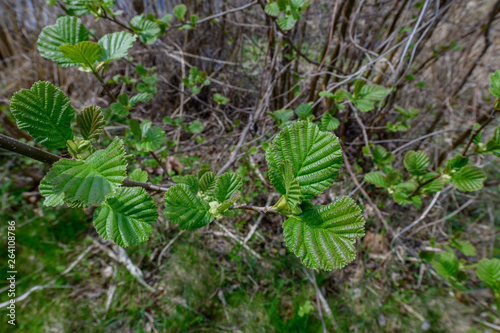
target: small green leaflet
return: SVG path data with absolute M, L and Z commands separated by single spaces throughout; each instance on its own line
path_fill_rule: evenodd
M 225 173 L 218 177 L 215 183 L 214 194 L 215 197 L 219 203 L 223 203 L 229 200 L 234 192 L 241 190 L 243 185 L 241 177 L 239 175 L 232 173 Z
M 49 148 L 61 148 L 66 146 L 66 141 L 74 138 L 70 125 L 75 115 L 75 112 L 68 97 L 58 88 L 49 82 L 39 81 L 33 85 L 30 90 L 22 89 L 14 94 L 10 102 L 10 108 L 15 118 L 19 128 L 27 132 L 39 143 Z
M 278 4 L 275 2 L 271 2 L 265 6 L 265 13 L 270 16 L 274 17 L 278 17 L 280 10 Z
M 148 176 L 147 172 L 137 168 L 138 169 L 134 169 L 129 175 L 129 180 L 141 182 L 147 182 L 148 180 Z
M 384 188 L 388 186 L 388 185 L 383 174 L 382 173 L 377 171 L 378 172 L 372 172 L 365 174 L 364 179 L 367 182 L 374 185 L 379 188 Z
M 94 214 L 94 225 L 99 235 L 105 240 L 111 240 L 120 246 L 124 247 L 132 245 L 136 245 L 147 240 L 152 232 L 152 226 L 158 218 L 157 208 L 152 197 L 142 188 L 135 187 L 129 188 L 122 187 L 118 189 L 115 196 L 106 200 L 104 204 L 97 208 Z
M 466 192 L 475 191 L 479 190 L 483 187 L 483 183 L 486 178 L 485 173 L 479 168 L 475 166 L 465 166 L 453 174 L 450 183 L 455 187 L 461 191 Z
M 291 208 L 298 206 L 301 202 L 301 190 L 300 186 L 293 173 L 293 165 L 289 160 L 285 160 L 278 168 L 279 173 L 271 173 L 269 177 L 273 177 L 272 182 L 278 192 L 283 195 L 286 201 Z
M 92 68 L 94 63 L 100 58 L 102 54 L 102 50 L 99 44 L 88 41 L 84 41 L 73 45 L 67 44 L 59 47 L 62 52 L 64 57 L 71 60 L 72 62 L 77 63 L 85 67 Z
M 324 131 L 332 131 L 336 129 L 340 126 L 340 121 L 336 118 L 330 115 L 330 113 L 325 113 L 322 118 L 321 120 L 321 124 L 320 129 Z
M 312 198 L 313 196 L 321 193 L 332 184 L 338 173 L 342 163 L 342 158 L 341 149 L 336 136 L 329 132 L 320 131 L 318 127 L 310 122 L 301 121 L 293 124 L 285 128 L 274 138 L 266 152 L 266 158 L 269 168 L 270 179 L 278 179 L 277 175 L 270 174 L 279 174 L 279 166 L 286 160 L 292 162 L 295 177 L 299 183 L 304 199 Z M 281 185 L 272 183 L 276 187 Z
M 480 260 L 477 266 L 476 273 L 479 279 L 485 283 L 490 289 L 496 290 L 500 290 L 500 260 L 496 258 L 489 259 L 483 258 L 485 259 Z
M 130 21 L 130 25 L 133 30 L 139 35 L 140 39 L 143 43 L 152 44 L 156 41 L 158 37 L 161 32 L 160 26 L 155 22 L 145 19 L 143 14 L 136 16 Z
M 343 197 L 330 204 L 325 206 L 314 206 L 304 210 L 302 214 L 290 217 L 283 223 L 284 234 L 286 245 L 307 267 L 315 269 L 331 270 L 341 268 L 355 259 L 356 253 L 354 246 L 356 239 L 364 236 L 364 226 L 365 222 L 361 214 L 360 209 L 352 199 L 347 197 Z
M 40 183 L 38 188 L 41 195 L 45 198 L 44 203 L 44 205 L 48 207 L 52 207 L 65 204 L 64 203 L 64 193 L 55 194 L 53 191 L 53 185 L 48 183 L 43 179 Z
M 99 107 L 95 106 L 86 106 L 82 111 L 77 114 L 76 121 L 80 129 L 82 137 L 86 140 L 97 141 L 101 133 L 104 128 L 105 124 L 104 118 Z
M 177 184 L 170 188 L 166 193 L 164 197 L 165 205 L 165 214 L 173 223 L 178 224 L 180 229 L 189 230 L 203 227 L 213 221 L 214 217 L 209 211 L 210 210 L 210 206 L 208 202 L 202 199 L 192 192 L 188 185 L 184 184 Z
M 123 58 L 127 56 L 128 50 L 132 47 L 135 40 L 136 40 L 136 36 L 131 34 L 127 32 L 122 31 L 105 35 L 99 39 L 98 43 L 102 50 L 102 56 L 97 60 L 106 62 Z
M 140 141 L 136 142 L 137 149 L 145 151 L 153 151 L 159 149 L 163 143 L 165 143 L 166 139 L 165 132 L 161 128 L 157 127 L 151 127 L 151 121 L 145 121 L 141 124 L 142 138 Z
M 114 194 L 125 178 L 127 163 L 125 159 L 125 150 L 121 139 L 115 138 L 111 144 L 105 149 L 96 151 L 85 160 L 81 160 L 61 159 L 55 163 L 45 177 L 44 181 L 49 184 L 53 185 L 53 192 L 56 196 L 64 192 L 66 200 L 79 202 L 85 205 L 99 205 Z
M 199 179 L 199 190 L 207 195 L 212 196 L 215 189 L 216 181 L 217 178 L 215 173 L 211 171 L 205 171 L 207 172 L 203 172 L 202 176 Z
M 58 18 L 55 25 L 47 26 L 42 30 L 37 42 L 39 52 L 44 58 L 52 60 L 58 63 L 62 67 L 66 67 L 77 66 L 78 64 L 65 57 L 59 47 L 66 44 L 75 45 L 80 42 L 89 40 L 89 33 L 78 18 L 69 16 L 64 16 L 59 18 Z
M 415 175 L 421 175 L 425 174 L 430 164 L 429 158 L 425 152 L 421 151 L 416 151 L 410 150 L 405 156 L 404 160 L 404 164 L 409 173 Z
M 297 21 L 292 15 L 287 15 L 289 16 L 283 16 L 278 18 L 276 21 L 278 25 L 282 30 L 287 31 L 292 29 L 295 25 Z
M 500 98 L 500 70 L 498 70 L 491 74 L 490 75 L 490 81 L 491 85 L 490 90 L 491 94 L 497 98 Z
M 447 252 L 440 252 L 442 253 L 435 254 L 431 263 L 433 268 L 435 269 L 438 274 L 446 278 L 453 277 L 457 275 L 459 268 L 459 262 L 457 258 L 453 253 Z

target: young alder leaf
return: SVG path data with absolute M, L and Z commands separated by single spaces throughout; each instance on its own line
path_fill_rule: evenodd
M 71 60 L 73 62 L 89 68 L 93 67 L 93 64 L 100 58 L 102 54 L 102 50 L 99 44 L 88 41 L 84 41 L 78 43 L 74 45 L 66 44 L 59 47 L 62 52 L 64 57 Z
M 184 183 L 189 186 L 190 190 L 194 193 L 197 193 L 199 188 L 199 183 L 197 177 L 191 176 L 193 175 L 186 175 L 183 179 L 182 183 Z
M 201 165 L 200 169 L 197 174 L 198 180 L 200 180 L 203 175 L 207 172 L 211 171 L 211 169 L 209 165 L 208 164 L 205 164 Z
M 450 242 L 452 246 L 453 246 L 463 253 L 464 255 L 469 256 L 476 256 L 476 249 L 473 244 L 469 241 L 466 241 L 451 239 Z
M 39 52 L 44 58 L 55 61 L 62 67 L 71 67 L 79 64 L 65 57 L 59 47 L 67 44 L 74 45 L 80 42 L 89 40 L 89 33 L 78 18 L 70 16 L 64 16 L 59 18 L 58 18 L 55 25 L 47 26 L 44 28 L 39 36 L 37 43 Z
M 136 119 L 130 119 L 129 122 L 129 126 L 133 135 L 137 137 L 138 138 L 142 138 L 142 130 L 139 123 Z
M 283 225 L 286 246 L 308 267 L 315 269 L 331 270 L 341 268 L 355 259 L 356 254 L 354 246 L 356 239 L 364 236 L 364 226 L 365 222 L 361 214 L 361 210 L 351 198 L 343 197 L 330 204 L 325 206 L 314 206 L 304 209 L 303 213 L 297 216 L 291 216 L 285 221 Z
M 500 126 L 499 126 L 495 129 L 493 137 L 487 142 L 485 152 L 489 153 L 493 153 L 495 156 L 500 157 Z
M 296 213 L 300 213 L 302 211 L 298 207 L 301 202 L 302 195 L 300 186 L 293 173 L 293 165 L 289 160 L 285 160 L 278 168 L 279 173 L 271 173 L 270 178 L 276 189 L 283 197 L 277 202 L 275 206 L 278 212 L 284 215 Z
M 88 7 L 88 5 L 93 5 L 94 0 L 64 0 L 64 4 L 65 8 L 68 12 L 71 15 L 78 16 L 82 16 L 90 13 L 90 11 Z
M 459 170 L 464 167 L 468 164 L 469 159 L 460 155 L 456 155 L 448 161 L 447 160 L 446 166 L 445 168 L 447 173 L 452 173 Z
M 214 194 L 215 197 L 219 203 L 222 203 L 229 200 L 232 194 L 236 191 L 240 191 L 243 185 L 241 177 L 239 175 L 232 173 L 225 173 L 218 177 L 215 183 Z
M 358 100 L 354 100 L 354 105 L 362 112 L 366 112 L 371 111 L 375 109 L 375 106 L 373 102 L 369 100 L 361 99 L 356 99 Z
M 105 124 L 104 118 L 99 107 L 95 106 L 86 106 L 82 111 L 78 113 L 76 117 L 76 121 L 80 129 L 82 137 L 86 140 L 97 141 L 101 133 L 104 128 Z
M 444 186 L 444 182 L 440 177 L 433 180 L 429 183 L 423 186 L 421 190 L 422 193 L 436 193 L 441 190 Z M 422 177 L 422 183 L 424 183 L 438 176 L 438 173 L 431 172 L 426 174 Z
M 97 60 L 107 62 L 123 58 L 127 56 L 129 50 L 133 45 L 137 37 L 127 32 L 122 31 L 104 35 L 104 36 L 99 39 L 98 43 L 102 50 L 102 56 Z
M 129 179 L 133 181 L 143 182 L 147 182 L 148 180 L 148 173 L 138 168 L 136 169 L 134 169 L 128 176 Z
M 143 43 L 152 44 L 156 41 L 158 37 L 161 32 L 161 29 L 158 23 L 145 19 L 143 14 L 136 16 L 130 21 L 130 25 L 133 30 L 139 35 L 140 39 Z
M 500 70 L 497 70 L 497 71 L 491 74 L 490 75 L 490 81 L 491 85 L 490 90 L 491 94 L 497 98 L 500 98 Z
M 128 116 L 130 113 L 128 109 L 120 103 L 116 102 L 110 105 L 110 108 L 112 112 L 120 116 Z
M 23 89 L 15 93 L 10 102 L 10 109 L 15 118 L 19 128 L 27 132 L 39 143 L 49 148 L 59 148 L 66 147 L 66 140 L 72 140 L 74 136 L 70 126 L 74 116 L 75 112 L 68 97 L 57 87 L 48 82 L 40 81 L 34 84 L 30 90 Z
M 307 104 L 302 104 L 296 108 L 295 112 L 299 118 L 299 119 L 304 120 L 308 120 L 314 117 L 312 113 L 312 103 L 305 103 Z
M 279 174 L 279 167 L 285 160 L 289 160 L 293 166 L 293 174 L 301 187 L 301 191 L 304 199 L 309 199 L 316 195 L 321 193 L 327 188 L 332 185 L 340 169 L 342 162 L 342 158 L 341 149 L 337 137 L 331 133 L 320 131 L 316 125 L 310 122 L 301 121 L 293 124 L 283 129 L 272 141 L 266 152 L 266 158 L 269 168 L 270 180 L 279 178 L 274 174 Z M 281 185 L 272 183 L 275 187 Z
M 426 171 L 430 164 L 429 158 L 425 152 L 421 151 L 416 151 L 410 150 L 405 156 L 404 160 L 404 164 L 409 173 L 413 175 L 422 175 L 426 173 Z
M 64 193 L 67 201 L 77 201 L 87 205 L 99 205 L 114 194 L 125 178 L 127 163 L 125 159 L 125 150 L 121 139 L 115 138 L 111 144 L 105 149 L 96 151 L 85 160 L 81 160 L 61 159 L 55 163 L 47 174 L 44 179 L 46 183 L 53 185 L 53 192 L 57 195 Z
M 46 182 L 44 178 L 40 183 L 38 188 L 40 193 L 45 199 L 43 203 L 45 206 L 49 207 L 53 207 L 64 204 L 64 193 L 55 194 L 53 191 L 53 185 Z
M 135 187 L 128 188 L 122 187 L 117 190 L 115 197 L 107 199 L 105 203 L 98 207 L 94 214 L 94 226 L 99 235 L 105 240 L 111 240 L 116 244 L 123 247 L 140 244 L 148 239 L 152 232 L 152 224 L 156 222 L 158 218 L 157 208 L 152 197 L 151 198 L 143 188 Z
M 372 156 L 375 164 L 381 166 L 392 163 L 393 162 L 395 157 L 393 153 L 387 152 L 387 151 L 383 146 L 379 145 L 376 145 L 373 147 Z
M 387 172 L 384 178 L 385 183 L 389 186 L 396 185 L 400 180 L 400 175 L 399 171 L 389 171 L 391 172 Z
M 205 171 L 199 180 L 199 190 L 204 193 L 210 196 L 213 195 L 214 189 L 215 191 L 216 180 L 217 178 L 215 173 L 211 171 Z
M 321 127 L 320 125 L 321 130 L 326 131 L 332 131 L 338 128 L 340 124 L 340 121 L 336 118 L 330 115 L 330 113 L 325 113 L 322 118 L 321 123 Z
M 214 217 L 209 211 L 210 207 L 209 203 L 199 197 L 191 191 L 188 185 L 184 184 L 178 184 L 171 187 L 166 193 L 164 197 L 165 205 L 165 214 L 173 223 L 178 224 L 180 229 L 189 230 L 203 227 L 213 221 Z
M 183 4 L 179 4 L 175 6 L 174 7 L 173 12 L 175 16 L 176 17 L 180 20 L 183 21 L 186 13 L 187 11 L 187 7 Z
M 431 263 L 432 267 L 436 270 L 437 273 L 443 277 L 447 278 L 454 277 L 457 275 L 459 268 L 459 262 L 457 258 L 453 253 L 449 252 L 441 252 L 436 254 L 435 254 Z
M 265 13 L 273 17 L 278 17 L 280 10 L 278 4 L 275 2 L 274 2 L 267 4 L 265 7 Z
M 136 95 L 131 97 L 129 103 L 132 107 L 136 105 L 139 102 L 147 102 L 153 98 L 153 95 L 150 93 L 140 93 Z
M 288 16 L 283 16 L 278 18 L 276 21 L 278 25 L 282 30 L 287 31 L 292 29 L 297 21 L 292 15 L 286 15 Z
M 356 99 L 361 99 L 375 102 L 380 101 L 385 98 L 390 91 L 390 89 L 387 89 L 381 86 L 373 84 L 364 84 L 356 95 Z M 365 81 L 358 80 L 359 83 L 359 81 L 363 82 Z
M 145 151 L 153 151 L 159 149 L 166 140 L 165 132 L 159 127 L 148 128 L 146 132 L 143 127 L 142 131 L 143 137 L 140 141 L 139 140 L 136 144 L 137 149 Z
M 374 185 L 379 188 L 383 188 L 388 187 L 388 185 L 383 174 L 382 173 L 377 171 L 378 172 L 372 172 L 365 174 L 364 179 L 365 181 Z
M 290 124 L 290 118 L 294 116 L 294 111 L 291 109 L 285 109 L 281 110 L 277 110 L 273 112 L 267 112 L 267 114 L 271 116 L 275 121 L 279 128 L 281 128 Z
M 479 168 L 475 166 L 465 166 L 452 175 L 450 183 L 455 187 L 461 191 L 466 192 L 475 191 L 479 190 L 483 187 L 483 183 L 486 178 L 485 173 Z
M 500 286 L 500 260 L 496 258 L 489 259 L 483 258 L 485 259 L 480 260 L 478 264 L 476 269 L 476 273 L 479 279 L 483 281 L 489 288 L 494 290 L 498 290 Z

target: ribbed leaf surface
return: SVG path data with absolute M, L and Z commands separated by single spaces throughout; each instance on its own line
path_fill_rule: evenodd
M 189 230 L 203 227 L 213 221 L 214 217 L 209 211 L 210 210 L 210 206 L 208 202 L 202 199 L 190 190 L 189 186 L 185 184 L 177 184 L 170 188 L 166 193 L 164 197 L 165 203 L 165 215 L 168 216 L 171 222 L 178 224 L 180 229 Z
M 371 172 L 366 174 L 365 173 L 364 180 L 367 182 L 376 186 L 376 187 L 383 188 L 387 187 L 388 185 L 383 174 L 380 172 Z
M 416 151 L 410 150 L 405 156 L 404 160 L 404 164 L 409 173 L 415 175 L 421 175 L 425 174 L 427 169 L 429 166 L 430 162 L 429 158 L 425 152 L 421 151 Z
M 55 194 L 64 193 L 67 200 L 80 202 L 86 205 L 99 205 L 114 194 L 117 189 L 125 178 L 127 163 L 125 159 L 125 150 L 121 139 L 115 138 L 113 142 L 105 149 L 94 152 L 90 157 L 83 161 L 79 160 L 62 159 L 55 163 L 44 178 L 46 182 L 53 185 L 53 190 Z
M 219 203 L 222 203 L 229 200 L 232 194 L 236 191 L 240 191 L 243 185 L 241 177 L 239 175 L 232 173 L 225 173 L 218 177 L 215 184 L 214 193 L 215 197 Z
M 117 189 L 116 195 L 112 198 L 107 199 L 105 203 L 96 210 L 94 214 L 94 226 L 101 237 L 105 240 L 111 240 L 120 246 L 124 247 L 132 245 L 136 245 L 147 240 L 152 232 L 152 226 L 156 221 L 158 217 L 157 208 L 152 197 L 150 197 L 144 189 L 136 187 L 130 188 L 122 188 Z
M 74 45 L 80 42 L 89 40 L 89 35 L 87 30 L 78 18 L 69 16 L 64 16 L 57 19 L 56 24 L 51 26 L 46 26 L 42 31 L 37 42 L 39 53 L 45 58 L 55 61 L 62 67 L 69 67 L 78 65 L 79 64 L 65 57 L 59 47 L 67 44 Z
M 17 122 L 19 128 L 27 132 L 39 143 L 49 148 L 60 148 L 66 146 L 66 141 L 73 139 L 73 133 L 70 127 L 71 122 L 76 112 L 71 105 L 69 98 L 58 88 L 48 82 L 41 81 L 34 84 L 30 90 L 23 89 L 14 94 L 10 102 L 10 108 Z
M 86 106 L 81 112 L 77 114 L 76 121 L 80 129 L 83 138 L 87 140 L 97 141 L 105 125 L 104 118 L 99 107 L 95 106 Z
M 150 122 L 143 122 L 143 126 L 141 126 L 143 136 L 141 140 L 136 143 L 137 149 L 145 151 L 153 151 L 159 149 L 166 140 L 165 132 L 161 128 L 157 127 L 150 127 Z
M 309 122 L 296 122 L 282 130 L 271 143 L 266 153 L 266 158 L 269 168 L 269 173 L 279 173 L 278 167 L 286 160 L 292 161 L 293 167 L 294 175 L 301 187 L 302 194 L 305 199 L 312 198 L 314 195 L 322 193 L 325 189 L 332 185 L 341 167 L 342 161 L 341 149 L 337 137 L 328 132 L 323 132 L 315 125 Z M 270 175 L 270 179 L 277 179 L 277 177 Z M 272 183 L 276 187 L 281 185 Z
M 353 200 L 347 197 L 343 197 L 330 204 L 325 206 L 314 206 L 306 210 L 301 214 L 297 216 L 292 216 L 283 223 L 285 241 L 287 246 L 294 254 L 298 256 L 307 267 L 317 269 L 331 270 L 341 268 L 355 259 L 356 254 L 354 246 L 356 238 L 364 236 L 364 226 L 365 222 L 361 214 L 360 209 Z
M 203 174 L 199 180 L 199 188 L 200 190 L 208 195 L 213 195 L 213 192 L 215 188 L 216 180 L 217 178 L 215 173 L 211 171 L 208 171 Z
M 68 45 L 70 44 L 60 46 L 60 50 L 62 51 L 64 57 L 73 61 L 74 62 L 86 67 L 92 67 L 95 62 L 100 58 L 102 54 L 102 50 L 99 44 L 88 41 L 84 41 L 73 45 Z
M 43 202 L 45 206 L 50 207 L 52 207 L 65 204 L 64 203 L 64 193 L 55 194 L 53 191 L 53 185 L 48 183 L 43 179 L 40 183 L 38 188 L 41 195 L 45 198 L 44 202 Z
M 99 39 L 98 43 L 102 49 L 102 57 L 98 60 L 108 62 L 111 60 L 115 60 L 123 58 L 127 56 L 128 50 L 132 47 L 135 40 L 136 40 L 136 36 L 131 34 L 127 32 L 122 31 L 105 35 Z
M 438 274 L 446 278 L 453 277 L 458 273 L 459 267 L 459 262 L 456 256 L 449 252 L 442 252 L 435 255 L 431 263 L 433 268 L 435 269 Z
M 129 179 L 133 181 L 146 182 L 148 181 L 148 173 L 138 168 L 136 169 L 134 169 L 129 175 Z
M 452 175 L 451 184 L 459 190 L 464 192 L 475 191 L 479 190 L 483 187 L 483 183 L 486 178 L 485 173 L 479 168 L 475 166 L 465 166 Z
M 480 280 L 482 280 L 489 288 L 494 289 L 499 288 L 500 284 L 500 260 L 495 258 L 493 259 L 485 259 L 480 260 L 477 266 L 476 273 Z
M 271 180 L 277 190 L 280 194 L 284 195 L 285 199 L 290 206 L 291 207 L 296 206 L 300 204 L 302 195 L 300 186 L 293 173 L 293 165 L 289 160 L 285 160 L 278 168 L 279 173 L 270 173 Z

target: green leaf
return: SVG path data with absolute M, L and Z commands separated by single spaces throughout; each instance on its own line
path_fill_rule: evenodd
M 479 168 L 475 166 L 465 166 L 452 175 L 450 183 L 455 187 L 461 191 L 466 192 L 475 191 L 479 190 L 483 187 L 483 183 L 486 178 L 485 173 Z
M 95 106 L 86 106 L 82 111 L 77 114 L 76 121 L 80 129 L 82 136 L 85 140 L 97 141 L 101 133 L 104 128 L 105 124 L 104 118 L 101 111 L 99 107 Z
M 78 64 L 65 57 L 59 47 L 66 44 L 75 45 L 80 42 L 89 40 L 89 33 L 78 18 L 69 16 L 64 16 L 59 18 L 58 18 L 55 25 L 47 26 L 44 28 L 39 36 L 37 43 L 39 52 L 44 58 L 55 61 L 62 67 L 66 67 L 77 66 Z
M 199 183 L 197 177 L 195 177 L 191 175 L 185 175 L 187 176 L 183 177 L 183 183 L 184 183 L 189 186 L 190 190 L 194 193 L 197 193 L 199 188 Z
M 299 119 L 304 120 L 309 120 L 314 118 L 313 114 L 312 113 L 312 103 L 305 103 L 307 104 L 302 104 L 299 106 L 297 108 L 295 112 L 299 118 Z
M 130 119 L 129 122 L 129 126 L 133 135 L 137 137 L 138 138 L 142 138 L 142 130 L 141 130 L 139 122 L 135 119 Z
M 302 195 L 300 186 L 294 175 L 293 170 L 293 165 L 289 160 L 285 160 L 279 167 L 277 173 L 271 173 L 270 176 L 274 178 L 271 181 L 275 187 L 278 192 L 283 195 L 285 199 L 287 204 L 289 204 L 290 208 L 296 207 L 300 204 Z
M 75 63 L 79 64 L 83 66 L 91 68 L 96 61 L 100 58 L 102 54 L 102 50 L 99 44 L 88 41 L 84 41 L 78 43 L 74 45 L 67 44 L 59 47 L 63 54 L 63 56 Z
M 72 15 L 76 16 L 80 16 L 85 15 L 90 13 L 89 6 L 93 5 L 94 0 L 64 0 L 64 5 L 67 11 Z
M 362 99 L 358 99 L 354 101 L 354 105 L 362 112 L 366 112 L 371 111 L 375 109 L 375 107 L 374 103 L 368 100 Z
M 338 269 L 343 267 L 355 259 L 356 253 L 354 246 L 356 238 L 364 236 L 364 226 L 365 222 L 361 214 L 360 209 L 352 199 L 347 197 L 343 197 L 330 204 L 325 206 L 314 206 L 305 210 L 301 215 L 289 217 L 283 224 L 284 234 L 286 245 L 308 268 L 329 270 Z
M 473 244 L 469 241 L 465 241 L 453 239 L 450 239 L 450 244 L 456 248 L 464 254 L 464 255 L 469 256 L 476 256 L 476 250 Z
M 46 183 L 53 185 L 53 192 L 58 195 L 64 192 L 66 200 L 80 202 L 86 205 L 99 205 L 114 194 L 125 178 L 127 163 L 125 159 L 125 150 L 121 139 L 115 138 L 111 144 L 105 149 L 96 151 L 85 160 L 79 160 L 61 159 L 55 163 L 47 174 L 44 179 Z
M 148 174 L 147 172 L 142 170 L 139 168 L 135 169 L 128 175 L 129 180 L 141 182 L 147 182 L 148 180 Z
M 99 58 L 99 61 L 109 62 L 109 61 L 123 58 L 127 56 L 129 50 L 133 45 L 137 37 L 127 32 L 122 31 L 104 35 L 104 36 L 99 39 L 98 43 L 102 50 L 102 57 Z
M 322 118 L 321 123 L 321 130 L 326 131 L 332 131 L 336 129 L 340 126 L 340 121 L 336 118 L 330 115 L 330 113 L 325 113 Z
M 38 188 L 41 195 L 45 198 L 44 202 L 43 202 L 45 206 L 50 207 L 52 207 L 65 204 L 64 203 L 64 193 L 62 193 L 62 192 L 58 194 L 54 193 L 53 189 L 53 185 L 46 182 L 44 178 L 40 183 Z
M 220 94 L 217 93 L 213 95 L 213 97 L 214 101 L 218 104 L 223 105 L 227 104 L 229 101 L 229 99 L 225 97 Z
M 372 156 L 375 164 L 381 166 L 392 163 L 393 162 L 395 157 L 393 153 L 387 152 L 387 151 L 384 147 L 379 145 L 376 145 L 373 147 Z
M 376 102 L 380 101 L 385 98 L 390 91 L 390 89 L 387 89 L 381 86 L 373 84 L 368 84 L 370 85 L 365 84 L 365 86 L 364 84 L 357 95 L 356 94 L 356 99 L 362 99 L 374 102 Z
M 468 164 L 469 159 L 460 155 L 456 155 L 448 161 L 447 160 L 446 167 L 446 172 L 449 173 L 449 174 L 459 170 L 464 167 Z
M 145 189 L 137 187 L 127 188 L 122 187 L 118 189 L 115 196 L 106 200 L 104 204 L 97 208 L 94 214 L 94 225 L 99 235 L 105 240 L 111 240 L 118 245 L 123 247 L 140 244 L 148 239 L 152 232 L 152 225 L 157 221 L 158 217 L 157 208 L 152 197 L 148 195 Z
M 491 94 L 497 98 L 500 98 L 500 70 L 497 70 L 497 71 L 491 74 L 490 75 L 490 81 L 491 85 L 490 90 Z
M 48 82 L 40 81 L 34 84 L 30 90 L 23 89 L 15 93 L 10 102 L 10 109 L 16 120 L 19 129 L 27 132 L 39 143 L 49 148 L 61 148 L 66 146 L 66 141 L 74 139 L 73 133 L 70 126 L 76 112 L 71 105 L 69 98 L 58 88 Z
M 214 193 L 215 197 L 219 203 L 222 203 L 229 200 L 232 194 L 236 191 L 240 191 L 243 185 L 241 177 L 239 175 L 232 173 L 225 173 L 218 177 L 215 183 Z
M 204 128 L 203 123 L 199 121 L 193 121 L 188 127 L 189 132 L 194 133 L 199 133 L 203 132 Z
M 112 112 L 120 116 L 128 116 L 130 113 L 128 109 L 120 103 L 115 102 L 110 105 L 110 108 Z
M 143 138 L 135 144 L 138 150 L 149 151 L 153 151 L 159 149 L 166 141 L 166 137 L 165 133 L 161 128 L 157 127 L 150 127 L 150 121 L 144 121 L 141 126 Z
M 143 14 L 136 16 L 130 21 L 130 25 L 133 30 L 139 35 L 140 39 L 143 43 L 152 44 L 156 41 L 161 32 L 159 24 L 155 22 L 145 19 Z
M 425 174 L 430 164 L 429 158 L 425 152 L 421 151 L 416 151 L 410 150 L 405 156 L 404 160 L 404 164 L 409 173 L 413 175 L 421 175 Z
M 286 109 L 282 110 L 278 110 L 273 112 L 267 112 L 275 121 L 279 128 L 289 125 L 289 119 L 294 116 L 294 111 L 290 109 Z
M 280 12 L 278 4 L 275 2 L 271 2 L 273 3 L 270 3 L 265 6 L 265 13 L 273 17 L 278 17 L 278 16 Z
M 191 191 L 188 185 L 184 184 L 177 184 L 170 188 L 166 193 L 164 198 L 165 202 L 165 214 L 173 223 L 178 224 L 180 229 L 189 230 L 203 227 L 213 221 L 214 217 L 209 211 L 210 207 L 209 203 L 199 197 Z
M 387 172 L 384 178 L 384 181 L 390 186 L 395 185 L 398 183 L 399 183 L 401 176 L 399 172 L 400 171 L 389 171 L 391 172 Z
M 139 102 L 146 102 L 150 101 L 153 97 L 154 96 L 150 93 L 140 93 L 136 95 L 131 97 L 129 103 L 132 107 L 136 105 Z
M 297 21 L 292 15 L 287 15 L 289 16 L 283 16 L 278 18 L 276 21 L 278 25 L 282 30 L 287 31 L 292 29 Z
M 496 258 L 489 259 L 483 258 L 485 259 L 480 260 L 478 264 L 476 269 L 476 273 L 479 279 L 485 283 L 489 288 L 494 290 L 498 290 L 500 286 L 500 260 Z
M 217 178 L 215 173 L 211 171 L 206 171 L 199 179 L 199 187 L 200 191 L 205 193 L 207 195 L 212 196 L 215 189 L 216 182 Z
M 388 187 L 388 185 L 383 174 L 380 172 L 371 172 L 366 174 L 365 173 L 364 179 L 365 181 L 374 185 L 379 188 L 383 188 Z
M 421 193 L 436 193 L 441 190 L 442 190 L 444 186 L 444 182 L 441 178 L 440 176 L 429 183 L 425 185 L 421 188 Z M 432 172 L 425 174 L 422 178 L 422 183 L 424 183 L 431 180 L 439 175 L 440 174 Z
M 294 171 L 294 175 L 301 187 L 302 194 L 305 199 L 309 199 L 316 195 L 321 193 L 327 188 L 332 185 L 340 169 L 342 162 L 342 157 L 340 145 L 337 137 L 329 132 L 320 131 L 318 127 L 312 123 L 301 121 L 293 124 L 283 129 L 272 141 L 266 152 L 266 157 L 269 167 L 269 174 L 275 173 L 279 173 L 279 166 L 286 160 L 292 161 Z
M 495 156 L 500 157 L 500 126 L 499 126 L 495 128 L 495 129 L 493 137 L 487 142 L 485 152 L 489 153 L 493 153 Z
M 175 16 L 176 17 L 180 20 L 183 21 L 186 13 L 187 11 L 187 7 L 183 4 L 179 4 L 175 6 L 174 7 L 173 12 Z
M 431 263 L 432 267 L 436 270 L 437 273 L 443 277 L 448 278 L 456 276 L 459 270 L 459 262 L 457 258 L 453 253 L 449 252 L 442 252 L 435 254 Z

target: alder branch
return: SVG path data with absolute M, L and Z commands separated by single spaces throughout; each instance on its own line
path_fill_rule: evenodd
M 2 134 L 0 134 L 0 148 L 10 151 L 14 153 L 34 159 L 43 163 L 52 164 L 60 160 L 62 157 L 32 146 Z M 169 190 L 170 185 L 164 186 L 155 185 L 149 182 L 147 183 L 129 180 L 130 179 L 125 179 L 122 184 L 123 186 L 128 187 L 141 187 L 148 190 L 165 192 Z

